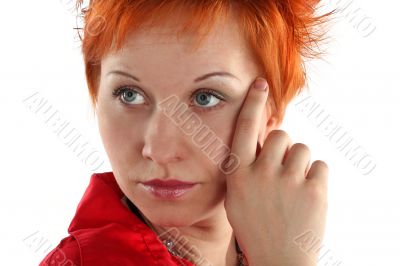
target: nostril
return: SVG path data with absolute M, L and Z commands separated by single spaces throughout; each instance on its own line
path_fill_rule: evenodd
M 145 144 L 142 150 L 142 154 L 143 158 L 150 160 L 158 164 L 166 164 L 182 160 L 182 152 L 183 151 L 179 150 L 183 148 L 182 145 L 177 145 L 177 143 L 169 142 L 171 143 L 159 143 L 151 145 L 147 143 L 148 144 Z M 168 142 L 168 140 L 165 141 Z

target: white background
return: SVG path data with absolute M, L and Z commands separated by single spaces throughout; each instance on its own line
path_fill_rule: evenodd
M 395 1 L 324 1 L 330 7 L 348 8 L 338 15 L 330 33 L 332 37 L 325 60 L 314 61 L 308 65 L 310 99 L 320 105 L 320 109 L 347 132 L 377 166 L 369 175 L 363 174 L 328 137 L 324 137 L 324 129 L 295 104 L 296 100 L 289 106 L 283 126 L 295 142 L 304 142 L 311 148 L 313 160 L 320 159 L 327 161 L 330 167 L 328 221 L 322 250 L 328 254 L 317 265 L 360 265 L 365 266 L 400 265 L 400 228 L 399 120 L 400 77 L 399 4 Z M 35 93 L 46 99 L 51 107 L 81 135 L 97 153 L 97 157 L 106 162 L 96 172 L 111 171 L 98 134 L 95 117 L 91 114 L 78 38 L 74 29 L 76 14 L 72 12 L 73 4 L 70 0 L 62 1 L 42 1 L 4 1 L 0 11 L 1 38 L 0 47 L 0 156 L 1 174 L 0 197 L 1 210 L 0 227 L 0 265 L 37 265 L 49 250 L 57 245 L 61 239 L 67 235 L 67 229 L 79 201 L 88 184 L 93 167 L 84 162 L 53 132 L 54 128 L 46 122 L 44 116 L 32 111 L 24 100 Z

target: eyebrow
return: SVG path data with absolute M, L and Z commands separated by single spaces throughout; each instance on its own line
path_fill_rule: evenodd
M 240 82 L 240 79 L 229 72 L 220 71 L 218 72 L 212 72 L 201 76 L 195 79 L 194 82 L 199 82 L 212 77 L 217 76 L 223 77 L 227 77 L 239 80 Z M 118 70 L 114 70 L 107 73 L 107 76 L 111 74 L 115 74 L 125 76 L 137 81 L 138 82 L 140 82 L 140 79 L 130 74 L 123 71 Z

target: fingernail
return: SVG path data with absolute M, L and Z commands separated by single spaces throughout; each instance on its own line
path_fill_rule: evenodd
M 257 90 L 266 90 L 268 86 L 267 81 L 265 79 L 261 78 L 257 78 L 255 82 L 254 87 Z

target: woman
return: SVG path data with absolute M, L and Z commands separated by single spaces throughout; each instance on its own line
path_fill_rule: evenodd
M 167 1 L 123 0 L 118 1 L 94 0 L 83 11 L 85 24 L 82 50 L 84 58 L 88 86 L 98 118 L 100 134 L 112 167 L 112 172 L 94 174 L 68 230 L 70 234 L 42 261 L 42 265 L 315 265 L 318 253 L 304 253 L 302 236 L 309 232 L 322 241 L 324 232 L 327 203 L 327 165 L 321 161 L 310 162 L 310 150 L 303 144 L 292 144 L 288 135 L 279 129 L 287 105 L 306 83 L 302 58 L 316 56 L 314 46 L 323 36 L 317 32 L 329 14 L 319 17 L 315 15 L 317 1 L 219 1 L 171 0 Z

